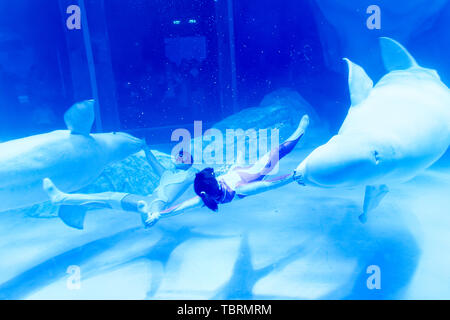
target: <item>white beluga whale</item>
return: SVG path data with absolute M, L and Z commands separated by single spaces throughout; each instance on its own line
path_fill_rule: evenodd
M 365 186 L 365 196 L 361 221 L 366 222 L 368 212 L 376 207 L 388 191 L 387 185 L 404 182 L 409 180 L 438 160 L 448 149 L 450 141 L 450 91 L 441 81 L 436 71 L 420 67 L 406 49 L 397 42 L 388 38 L 380 38 L 382 57 L 386 68 L 389 72 L 374 86 L 372 81 L 362 68 L 346 59 L 349 69 L 349 82 L 351 106 L 338 134 L 334 136 L 325 144 L 314 150 L 295 170 L 294 178 L 299 184 L 329 188 Z
M 126 133 L 107 133 L 89 134 L 94 120 L 94 100 L 89 100 L 74 105 L 66 113 L 64 117 L 68 130 L 60 130 L 10 141 L 0 144 L 0 212 L 27 207 L 36 204 L 49 200 L 47 193 L 43 190 L 43 179 L 49 177 L 64 190 L 68 192 L 78 190 L 94 181 L 108 164 L 121 160 L 141 150 L 144 142 Z

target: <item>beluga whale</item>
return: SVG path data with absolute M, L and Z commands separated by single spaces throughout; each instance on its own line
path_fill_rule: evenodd
M 91 134 L 90 131 L 94 121 L 94 100 L 89 100 L 74 104 L 63 116 L 68 130 L 60 130 L 5 142 L 0 144 L 0 212 L 28 207 L 49 200 L 47 193 L 43 190 L 43 179 L 49 177 L 68 192 L 78 190 L 94 181 L 110 163 L 121 160 L 141 150 L 144 141 L 125 133 L 105 133 Z
M 360 221 L 366 222 L 368 212 L 375 209 L 389 190 L 388 185 L 405 182 L 413 178 L 438 160 L 448 149 L 450 141 L 450 90 L 440 79 L 438 73 L 434 70 L 421 67 L 403 46 L 390 38 L 382 37 L 380 42 L 383 61 L 388 72 L 375 86 L 362 67 L 345 58 L 349 69 L 349 84 L 351 103 L 348 113 L 337 135 L 333 136 L 327 143 L 318 147 L 301 162 L 294 172 L 294 178 L 299 184 L 326 188 L 347 187 L 365 187 L 365 194 Z

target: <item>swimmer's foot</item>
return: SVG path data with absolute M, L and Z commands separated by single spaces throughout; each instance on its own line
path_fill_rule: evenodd
M 306 131 L 307 127 L 309 126 L 310 120 L 308 115 L 306 113 L 302 118 L 299 125 L 298 129 L 302 130 L 303 132 Z
M 53 204 L 59 204 L 63 203 L 64 199 L 66 198 L 66 194 L 59 190 L 49 178 L 45 178 L 43 181 L 43 188 L 50 198 L 50 199 Z
M 305 114 L 302 118 L 296 130 L 287 140 L 288 141 L 294 141 L 298 140 L 303 136 L 306 131 L 306 130 L 309 125 L 310 119 L 309 121 L 309 116 Z

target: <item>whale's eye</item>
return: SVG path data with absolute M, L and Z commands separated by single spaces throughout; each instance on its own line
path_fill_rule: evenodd
M 376 150 L 375 150 L 372 152 L 375 160 L 375 163 L 378 164 L 380 160 L 379 152 Z

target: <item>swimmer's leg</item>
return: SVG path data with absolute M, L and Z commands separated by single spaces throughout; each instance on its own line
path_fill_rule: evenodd
M 306 130 L 309 125 L 309 116 L 305 114 L 300 121 L 300 122 L 296 130 L 283 144 L 291 142 L 293 142 L 297 143 L 302 136 L 303 136 L 306 131 Z
M 55 205 L 83 206 L 87 206 L 93 208 L 99 208 L 122 209 L 121 200 L 128 194 L 124 193 L 107 192 L 92 194 L 73 194 L 65 193 L 58 189 L 50 179 L 46 178 L 43 181 L 43 188 L 46 192 L 50 198 L 51 202 Z
M 241 166 L 245 165 L 245 156 L 244 152 L 241 151 L 243 150 L 237 150 L 237 156 L 235 165 L 237 166 Z
M 289 153 L 293 150 L 296 145 L 303 136 L 309 124 L 309 117 L 308 115 L 304 115 L 301 120 L 295 132 L 284 142 L 274 151 L 278 151 L 279 156 L 279 160 L 280 160 Z
M 301 120 L 296 130 L 289 138 L 276 148 L 273 149 L 268 153 L 261 158 L 251 167 L 245 171 L 239 170 L 240 175 L 249 176 L 244 178 L 249 182 L 257 181 L 262 179 L 274 169 L 278 162 L 280 160 L 285 156 L 292 151 L 304 134 L 309 124 L 309 119 L 308 115 L 304 115 Z
M 135 202 L 137 205 L 133 205 L 131 201 L 123 201 L 132 195 L 124 193 L 108 192 L 93 194 L 72 194 L 64 193 L 56 187 L 50 179 L 47 178 L 43 180 L 43 188 L 49 196 L 51 201 L 54 205 L 59 206 L 58 215 L 65 224 L 71 227 L 79 229 L 83 229 L 84 225 L 84 220 L 87 210 L 95 208 L 105 208 L 118 210 L 139 212 L 137 203 L 140 201 L 140 205 L 146 205 L 145 201 L 146 197 L 138 196 L 134 196 L 137 198 L 127 199 Z

